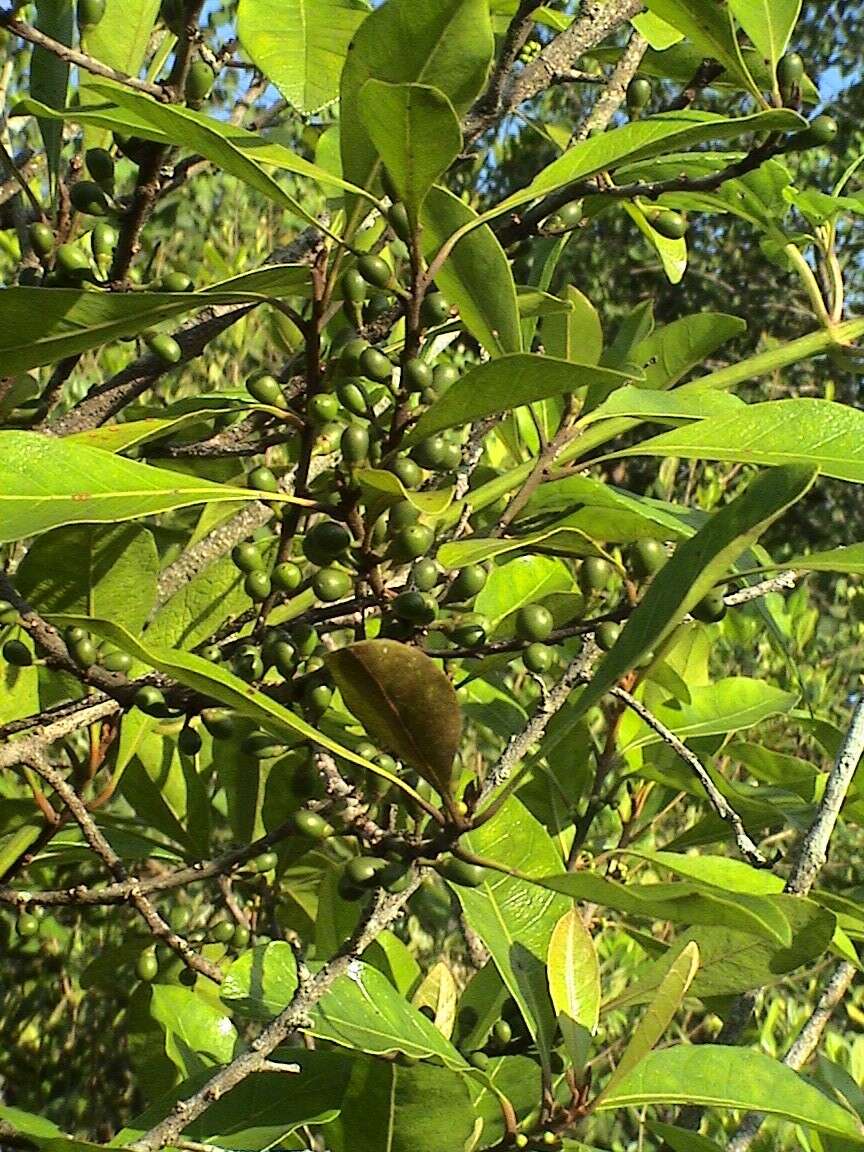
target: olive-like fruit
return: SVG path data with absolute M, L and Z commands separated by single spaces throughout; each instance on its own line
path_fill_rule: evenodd
M 303 695 L 303 701 L 307 708 L 316 713 L 321 714 L 328 708 L 332 700 L 333 690 L 329 683 L 312 683 L 306 685 Z
M 278 479 L 270 468 L 265 466 L 260 466 L 253 469 L 249 474 L 247 478 L 247 482 L 249 487 L 262 492 L 273 493 L 277 492 L 279 489 Z
M 298 565 L 290 561 L 285 561 L 275 566 L 271 579 L 273 588 L 279 591 L 289 592 L 295 591 L 302 582 L 302 573 Z
M 54 232 L 47 224 L 37 221 L 30 225 L 28 231 L 29 242 L 34 253 L 41 258 L 47 256 L 53 251 L 55 240 Z
M 468 1059 L 471 1066 L 478 1070 L 483 1071 L 488 1068 L 490 1061 L 490 1057 L 485 1053 L 481 1051 L 476 1051 L 471 1053 Z
M 152 982 L 158 974 L 159 968 L 156 952 L 154 947 L 149 947 L 142 952 L 139 956 L 136 965 L 136 972 L 139 979 L 145 982 Z
M 80 180 L 70 188 L 70 200 L 74 208 L 81 213 L 99 216 L 105 215 L 108 208 L 107 198 L 103 189 L 93 181 Z
M 241 542 L 234 547 L 231 554 L 233 562 L 237 568 L 246 573 L 260 570 L 264 567 L 264 562 L 260 552 L 255 544 L 248 542 Z
M 512 1028 L 508 1021 L 499 1018 L 492 1027 L 492 1039 L 496 1048 L 501 1049 L 506 1047 L 510 1042 L 512 1038 Z
M 478 865 L 472 864 L 455 857 L 445 857 L 436 864 L 437 871 L 446 879 L 452 883 L 464 887 L 475 888 L 481 885 L 484 879 L 484 869 Z
M 343 298 L 354 304 L 361 304 L 365 301 L 367 293 L 367 282 L 356 268 L 348 268 L 341 277 L 341 286 Z
M 23 938 L 29 938 L 35 936 L 39 930 L 39 922 L 36 916 L 28 912 L 22 911 L 18 916 L 16 922 L 16 930 L 19 936 Z
M 114 182 L 115 166 L 113 157 L 107 149 L 99 147 L 86 149 L 85 162 L 87 169 L 93 180 L 101 185 L 110 187 Z
M 183 293 L 192 291 L 194 286 L 192 279 L 189 275 L 181 271 L 172 271 L 163 275 L 160 280 L 159 286 L 162 291 L 170 293 Z
M 601 557 L 587 556 L 579 567 L 578 580 L 580 589 L 586 595 L 601 591 L 606 588 L 612 575 L 613 569 L 609 562 Z
M 301 809 L 293 814 L 292 823 L 297 834 L 309 839 L 322 840 L 332 836 L 334 831 L 331 825 L 318 813 L 307 809 Z
M 416 358 L 408 360 L 402 367 L 401 376 L 401 384 L 404 389 L 411 392 L 419 392 L 431 386 L 433 381 L 433 369 L 429 364 Z
M 177 364 L 182 358 L 182 349 L 175 339 L 166 333 L 156 333 L 145 338 L 146 343 L 151 352 L 165 362 L 171 364 Z
M 258 873 L 263 873 L 274 870 L 278 864 L 278 856 L 276 852 L 268 851 L 254 858 L 247 866 L 251 870 Z
M 651 98 L 652 92 L 652 87 L 650 81 L 643 77 L 636 76 L 628 85 L 626 92 L 626 102 L 628 109 L 635 110 L 641 110 L 647 105 Z
M 311 563 L 320 566 L 326 565 L 346 553 L 351 543 L 351 535 L 343 525 L 333 520 L 320 521 L 307 531 L 303 544 L 303 553 Z
M 189 726 L 185 726 L 181 731 L 178 736 L 177 744 L 180 751 L 187 756 L 192 756 L 196 755 L 200 752 L 202 745 L 202 740 L 200 734 Z
M 554 626 L 554 620 L 550 611 L 541 604 L 527 604 L 520 608 L 516 614 L 515 624 L 516 634 L 522 639 L 531 642 L 544 642 L 550 635 Z
M 179 933 L 185 931 L 188 927 L 191 921 L 191 912 L 189 908 L 183 905 L 176 905 L 171 910 L 168 917 L 168 923 L 172 930 Z
M 453 365 L 449 364 L 438 364 L 433 371 L 433 385 L 436 390 L 441 393 L 447 390 L 460 379 L 459 370 Z
M 215 78 L 213 70 L 206 61 L 196 58 L 190 65 L 185 85 L 184 93 L 187 101 L 192 105 L 199 104 L 208 98 L 214 85 Z
M 687 220 L 682 214 L 665 208 L 651 220 L 651 225 L 656 232 L 668 239 L 680 239 L 685 236 L 688 228 Z
M 360 464 L 367 459 L 369 451 L 369 434 L 366 428 L 356 425 L 349 425 L 343 432 L 340 441 L 340 447 L 344 461 L 350 465 Z
M 548 671 L 553 661 L 553 652 L 549 647 L 539 642 L 532 642 L 524 651 L 522 655 L 524 666 L 530 672 L 540 675 Z
M 790 89 L 801 81 L 805 73 L 804 59 L 796 52 L 785 54 L 777 64 L 777 80 L 781 89 Z
M 308 659 L 314 652 L 318 644 L 318 636 L 313 626 L 306 623 L 297 623 L 290 630 L 290 636 L 291 642 L 300 657 Z
M 488 576 L 486 569 L 481 564 L 471 564 L 461 569 L 450 587 L 446 596 L 446 600 L 451 603 L 464 603 L 476 597 L 485 586 Z
M 411 581 L 420 592 L 429 592 L 437 586 L 441 572 L 435 561 L 430 558 L 418 559 L 411 569 Z
M 339 405 L 337 397 L 331 393 L 319 393 L 309 398 L 306 407 L 307 419 L 314 425 L 322 425 L 330 423 L 336 419 L 339 411 Z
M 428 552 L 434 541 L 434 532 L 430 527 L 415 522 L 399 529 L 392 541 L 392 553 L 395 559 L 405 562 L 421 556 Z
M 227 920 L 221 920 L 212 925 L 208 933 L 213 941 L 221 943 L 227 943 L 232 940 L 234 933 L 234 927 L 233 923 Z
M 200 655 L 205 659 L 213 663 L 219 663 L 222 658 L 222 652 L 219 646 L 214 644 L 215 645 L 208 645 L 200 650 Z
M 206 708 L 201 713 L 201 720 L 211 737 L 218 740 L 229 739 L 236 734 L 237 726 L 236 714 L 227 708 Z
M 118 242 L 118 234 L 116 230 L 111 224 L 104 221 L 97 221 L 90 235 L 90 244 L 93 255 L 97 260 L 104 260 L 111 256 Z
M 404 242 L 409 243 L 411 236 L 411 227 L 407 209 L 403 203 L 397 202 L 392 205 L 388 212 L 388 219 L 391 227 L 396 236 Z
M 386 383 L 392 378 L 393 366 L 389 359 L 377 348 L 370 346 L 363 351 L 360 357 L 359 364 L 360 372 L 366 377 L 379 383 Z
M 84 669 L 90 668 L 96 661 L 97 655 L 96 647 L 92 640 L 87 637 L 78 641 L 70 647 L 70 654 L 74 662 L 80 667 Z
M 638 579 L 646 579 L 656 573 L 665 564 L 667 557 L 665 549 L 660 541 L 652 539 L 643 539 L 633 543 L 627 550 L 627 563 L 632 575 Z
M 3 656 L 7 663 L 15 667 L 27 667 L 33 664 L 33 655 L 29 648 L 21 641 L 16 639 L 9 639 L 3 646 L 2 650 Z
M 260 650 L 253 645 L 246 645 L 236 653 L 233 662 L 233 672 L 247 683 L 262 679 L 265 670 Z
M 824 146 L 833 142 L 839 131 L 839 126 L 836 119 L 828 115 L 819 115 L 812 120 L 804 134 L 805 146 Z
M 355 381 L 348 381 L 341 384 L 337 389 L 337 394 L 340 404 L 349 412 L 357 416 L 366 416 L 368 411 L 366 396 L 362 388 Z
M 58 269 L 67 276 L 74 279 L 79 279 L 90 272 L 90 262 L 85 252 L 75 244 L 63 244 L 56 250 L 56 261 Z
M 545 228 L 546 232 L 560 233 L 570 231 L 579 224 L 583 216 L 582 200 L 574 200 L 564 204 L 551 216 L 545 222 Z
M 312 580 L 312 588 L 317 598 L 326 603 L 335 602 L 348 596 L 352 590 L 353 582 L 349 573 L 335 567 L 326 567 L 318 570 Z
M 426 625 L 432 622 L 437 616 L 437 602 L 431 594 L 417 591 L 407 591 L 399 594 L 393 602 L 392 607 L 394 613 L 400 620 L 419 625 Z
M 267 732 L 257 731 L 251 733 L 242 741 L 241 750 L 246 754 L 257 760 L 264 760 L 273 759 L 285 753 L 287 747 Z
M 380 256 L 369 254 L 365 254 L 357 260 L 357 270 L 365 282 L 377 288 L 385 288 L 391 283 L 392 275 L 390 268 Z
M 598 647 L 603 651 L 609 651 L 617 641 L 621 631 L 620 625 L 612 621 L 603 621 L 597 628 L 595 634 L 595 639 Z
M 453 640 L 457 645 L 468 648 L 479 648 L 485 643 L 488 637 L 489 626 L 488 621 L 482 618 L 461 623 L 454 629 L 451 635 Z
M 243 950 L 248 946 L 250 938 L 250 933 L 249 929 L 242 925 L 238 924 L 233 931 L 231 939 L 231 943 L 234 948 L 238 950 Z
M 394 458 L 388 468 L 400 480 L 404 487 L 409 489 L 418 487 L 423 479 L 423 473 L 419 465 L 409 457 L 400 455 Z
M 371 886 L 371 883 L 376 877 L 387 865 L 387 861 L 374 857 L 361 857 L 354 858 L 348 862 L 345 868 L 345 875 L 351 883 L 358 887 Z
M 246 389 L 253 398 L 261 403 L 278 407 L 285 407 L 285 401 L 281 386 L 276 378 L 267 373 L 250 378 L 246 383 Z
M 121 651 L 114 651 L 100 656 L 99 663 L 106 671 L 126 674 L 132 666 L 132 659 L 129 654 Z
M 421 319 L 425 326 L 434 326 L 442 324 L 450 318 L 450 305 L 445 296 L 439 292 L 434 292 L 427 295 L 424 299 L 421 306 Z
M 404 528 L 415 524 L 419 521 L 420 511 L 409 500 L 403 500 L 391 507 L 388 513 L 387 521 L 388 533 L 391 539 Z
M 272 664 L 283 678 L 288 679 L 292 678 L 296 669 L 297 660 L 295 650 L 291 644 L 286 641 L 282 641 L 274 646 L 272 650 Z
M 706 623 L 712 623 L 720 621 L 726 614 L 726 607 L 723 588 L 715 588 L 699 601 L 691 610 L 691 614 L 696 620 Z
M 368 345 L 369 342 L 359 337 L 355 337 L 348 341 L 342 348 L 340 354 L 340 364 L 349 373 L 354 374 L 358 371 L 360 355 Z
M 271 595 L 272 585 L 270 578 L 266 572 L 262 571 L 253 571 L 248 574 L 244 581 L 244 589 L 247 595 L 255 603 L 262 603 Z
M 462 449 L 460 444 L 453 441 L 445 441 L 444 449 L 437 469 L 441 471 L 452 471 L 458 468 L 462 462 Z
M 77 22 L 80 30 L 85 31 L 99 24 L 105 15 L 107 0 L 78 0 L 77 9 Z
M 431 470 L 437 469 L 441 466 L 446 454 L 447 443 L 439 433 L 422 441 L 411 450 L 411 458 L 422 467 Z
M 163 693 L 155 685 L 144 685 L 136 692 L 134 703 L 138 709 L 148 715 L 158 718 L 164 717 L 166 712 L 166 703 Z
M 529 1144 L 529 1137 L 524 1133 L 517 1133 L 514 1139 L 514 1146 L 519 1149 L 527 1148 Z

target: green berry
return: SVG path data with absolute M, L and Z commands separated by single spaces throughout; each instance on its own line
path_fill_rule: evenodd
M 346 410 L 356 416 L 367 416 L 367 404 L 365 394 L 360 386 L 354 381 L 348 381 L 338 386 L 337 393 L 339 401 Z
M 814 118 L 810 123 L 805 134 L 805 146 L 824 146 L 833 142 L 839 131 L 839 125 L 833 117 L 826 115 L 821 115 Z
M 187 102 L 193 105 L 202 103 L 211 93 L 215 79 L 213 69 L 203 60 L 197 57 L 189 67 L 184 92 Z
M 554 215 L 549 217 L 545 222 L 545 228 L 546 232 L 561 233 L 569 231 L 576 227 L 582 219 L 583 213 L 582 200 L 575 200 L 562 205 Z
M 428 552 L 434 541 L 434 533 L 432 529 L 425 525 L 414 523 L 399 529 L 392 542 L 392 554 L 397 560 L 404 562 L 418 558 Z
M 70 647 L 70 654 L 75 663 L 80 667 L 84 669 L 90 668 L 96 661 L 97 655 L 96 646 L 90 638 L 85 638 L 78 641 Z
M 249 929 L 242 925 L 238 924 L 234 929 L 232 934 L 231 943 L 234 949 L 239 950 L 243 950 L 249 945 L 250 935 Z
M 321 815 L 308 809 L 301 809 L 294 813 L 292 821 L 295 831 L 303 837 L 316 840 L 323 840 L 333 835 L 333 829 Z
M 267 760 L 276 758 L 284 754 L 287 747 L 268 733 L 259 731 L 251 733 L 242 741 L 241 750 L 246 754 L 257 760 Z
M 490 1057 L 485 1053 L 481 1051 L 475 1051 L 469 1055 L 469 1062 L 471 1066 L 478 1070 L 483 1071 L 488 1068 L 490 1061 Z
M 100 147 L 87 149 L 85 156 L 86 167 L 93 180 L 102 185 L 110 186 L 114 182 L 115 167 L 114 160 L 109 151 Z
M 277 478 L 271 469 L 265 466 L 260 466 L 253 469 L 249 474 L 247 478 L 247 482 L 249 487 L 258 491 L 270 493 L 276 493 L 279 489 L 279 484 Z
M 180 933 L 187 929 L 191 921 L 191 913 L 190 909 L 182 905 L 177 905 L 171 909 L 168 919 L 169 925 L 173 931 Z
M 107 0 L 78 0 L 77 9 L 77 19 L 78 27 L 82 32 L 98 25 L 105 15 Z
M 278 865 L 278 855 L 274 852 L 265 852 L 254 858 L 247 867 L 253 871 L 259 873 L 265 873 L 269 871 L 273 871 Z
M 406 489 L 417 488 L 423 479 L 423 474 L 419 465 L 412 459 L 406 456 L 397 456 L 389 466 L 389 470 L 399 479 Z
M 274 568 L 272 575 L 272 584 L 274 589 L 285 592 L 294 592 L 302 582 L 302 573 L 298 565 L 290 561 L 285 561 Z
M 652 92 L 652 87 L 650 82 L 644 77 L 635 77 L 629 84 L 626 91 L 626 102 L 628 109 L 635 110 L 641 110 L 647 105 L 651 98 Z
M 70 188 L 70 200 L 74 208 L 79 212 L 92 215 L 101 216 L 105 215 L 108 209 L 107 197 L 103 189 L 96 182 L 80 180 Z
M 112 225 L 104 221 L 98 221 L 94 226 L 90 236 L 91 251 L 96 259 L 106 259 L 112 255 L 118 242 L 118 233 Z
M 246 388 L 250 395 L 260 403 L 281 408 L 285 406 L 285 399 L 279 382 L 271 375 L 267 373 L 250 378 L 246 383 Z
M 136 972 L 139 979 L 145 982 L 152 982 L 158 974 L 159 966 L 155 949 L 154 947 L 149 947 L 142 952 L 139 956 L 136 965 Z
M 132 665 L 132 659 L 130 655 L 124 652 L 118 651 L 110 652 L 100 657 L 100 664 L 106 671 L 125 674 L 129 671 Z
M 356 305 L 362 304 L 365 300 L 367 295 L 367 282 L 356 268 L 348 268 L 341 277 L 341 286 L 343 298 Z
M 416 445 L 411 452 L 412 459 L 422 467 L 431 470 L 440 467 L 446 455 L 447 444 L 442 435 L 434 435 Z
M 727 610 L 724 599 L 725 588 L 715 588 L 699 601 L 691 610 L 691 614 L 696 620 L 706 623 L 712 623 L 720 621 L 725 615 Z
M 16 928 L 18 935 L 22 938 L 30 938 L 35 936 L 39 930 L 39 921 L 37 917 L 27 912 L 22 911 L 18 916 L 16 922 Z
M 515 625 L 517 634 L 521 639 L 533 642 L 542 642 L 546 640 L 553 630 L 554 622 L 551 612 L 541 604 L 528 604 L 519 609 L 516 615 Z
M 192 291 L 194 288 L 192 278 L 185 273 L 180 271 L 171 271 L 162 276 L 159 286 L 162 291 L 170 293 L 183 293 Z
M 217 663 L 221 662 L 222 654 L 220 647 L 217 645 L 208 645 L 199 651 L 201 656 L 212 663 Z
M 371 886 L 377 875 L 385 869 L 388 861 L 375 857 L 356 857 L 348 862 L 345 868 L 345 875 L 351 884 L 361 888 Z
M 388 265 L 380 256 L 365 254 L 358 259 L 357 270 L 365 282 L 377 288 L 386 288 L 391 282 L 392 274 Z
M 605 621 L 596 627 L 595 638 L 598 647 L 603 651 L 609 651 L 617 641 L 620 634 L 621 629 L 620 625 L 612 621 Z
M 460 444 L 452 441 L 445 441 L 445 443 L 440 462 L 438 466 L 438 470 L 443 471 L 452 471 L 458 468 L 462 462 L 462 449 Z
M 805 74 L 805 67 L 803 59 L 797 52 L 791 52 L 781 58 L 777 66 L 777 80 L 781 89 L 789 89 L 798 84 Z
M 264 674 L 264 663 L 259 649 L 252 645 L 248 645 L 238 651 L 234 657 L 233 668 L 235 674 L 248 683 L 261 679 Z
M 418 559 L 411 569 L 411 581 L 420 592 L 429 592 L 436 587 L 441 574 L 438 565 L 430 558 Z
M 79 279 L 91 270 L 90 261 L 84 251 L 74 244 L 62 244 L 56 251 L 56 263 L 59 270 L 68 277 L 75 279 Z
M 351 535 L 343 525 L 333 520 L 320 521 L 307 531 L 303 544 L 304 555 L 313 564 L 320 566 L 326 565 L 345 554 L 351 543 Z
M 478 865 L 471 864 L 455 857 L 445 857 L 436 864 L 437 871 L 446 879 L 452 883 L 464 887 L 475 888 L 481 885 L 484 879 L 484 869 Z
M 340 441 L 340 446 L 343 458 L 349 465 L 359 464 L 367 459 L 369 450 L 369 434 L 366 428 L 356 425 L 350 425 L 343 432 Z
M 392 609 L 397 618 L 406 622 L 419 625 L 426 625 L 432 622 L 437 616 L 437 602 L 431 594 L 417 591 L 406 591 L 398 595 L 393 602 Z
M 359 357 L 368 345 L 367 341 L 359 337 L 355 337 L 347 342 L 342 349 L 340 355 L 340 362 L 343 368 L 348 372 L 355 375 L 359 368 Z
M 138 709 L 148 715 L 158 718 L 164 717 L 166 713 L 166 705 L 163 693 L 156 687 L 152 685 L 143 685 L 136 693 L 134 703 Z
M 411 236 L 411 226 L 406 207 L 403 203 L 397 202 L 392 205 L 388 212 L 388 219 L 391 227 L 396 236 L 404 242 L 409 243 Z
M 488 576 L 486 569 L 480 564 L 471 564 L 461 569 L 448 591 L 446 598 L 449 603 L 464 603 L 476 597 L 485 586 Z
M 460 378 L 458 369 L 454 365 L 446 364 L 438 364 L 433 371 L 433 386 L 440 393 L 442 393 L 454 385 Z
M 236 734 L 237 724 L 235 713 L 225 708 L 208 708 L 201 711 L 201 720 L 211 737 L 218 740 L 230 739 Z
M 433 370 L 430 365 L 414 357 L 402 366 L 401 384 L 404 389 L 411 392 L 420 392 L 433 384 Z
M 390 381 L 393 370 L 393 366 L 388 358 L 377 348 L 370 346 L 363 351 L 360 357 L 359 366 L 362 375 L 376 382 L 383 383 Z
M 650 539 L 645 539 L 634 542 L 627 551 L 627 562 L 631 572 L 637 579 L 646 579 L 655 574 L 665 563 L 667 558 L 665 549 L 660 541 Z
M 495 1047 L 499 1049 L 505 1048 L 510 1042 L 512 1038 L 512 1027 L 505 1019 L 498 1019 L 493 1026 L 492 1031 L 492 1037 Z
M 202 746 L 202 739 L 198 732 L 190 727 L 185 726 L 178 735 L 178 748 L 184 755 L 191 756 L 197 755 L 200 751 Z
M 274 646 L 272 653 L 272 664 L 284 679 L 291 679 L 296 669 L 296 653 L 292 645 L 286 641 L 282 641 Z
M 215 942 L 222 943 L 228 943 L 233 939 L 234 931 L 234 924 L 227 920 L 220 920 L 211 927 L 209 931 L 209 935 Z
M 601 557 L 587 556 L 579 567 L 578 580 L 580 588 L 586 596 L 604 590 L 607 586 L 611 578 L 613 569 L 610 563 Z
M 515 1147 L 521 1149 L 527 1148 L 529 1144 L 529 1139 L 527 1135 L 523 1133 L 517 1133 L 514 1139 Z
M 316 713 L 321 714 L 329 707 L 333 694 L 333 688 L 328 683 L 311 683 L 306 686 L 303 696 L 303 701 L 307 708 Z
M 262 569 L 264 565 L 263 559 L 256 545 L 249 542 L 242 542 L 234 547 L 231 554 L 233 562 L 237 568 L 246 573 L 250 573 Z
M 485 643 L 488 637 L 489 625 L 486 619 L 481 617 L 458 625 L 452 632 L 452 639 L 459 646 L 470 648 L 479 648 Z
M 318 570 L 312 580 L 312 588 L 317 598 L 325 603 L 334 602 L 347 597 L 352 590 L 353 582 L 350 574 L 340 569 L 331 567 L 326 567 Z
M 542 643 L 534 642 L 525 649 L 522 655 L 524 665 L 528 671 L 541 676 L 548 671 L 553 661 L 553 653 L 551 649 Z
M 270 596 L 272 588 L 272 584 L 269 576 L 263 571 L 253 571 L 248 574 L 244 581 L 244 589 L 248 597 L 255 603 L 262 603 Z
M 151 352 L 165 362 L 171 364 L 177 364 L 182 358 L 182 349 L 175 339 L 166 333 L 158 333 L 144 338 Z
M 669 239 L 681 239 L 686 235 L 688 224 L 683 214 L 668 209 L 662 211 L 651 220 L 651 226 L 661 235 Z
M 7 663 L 15 667 L 26 667 L 32 665 L 33 661 L 33 655 L 29 648 L 21 641 L 16 639 L 9 639 L 3 646 L 2 650 L 3 656 Z
M 28 235 L 31 247 L 35 254 L 41 258 L 48 256 L 53 251 L 55 240 L 54 232 L 46 223 L 34 222 L 29 226 Z
M 315 630 L 311 625 L 304 623 L 293 625 L 290 631 L 291 641 L 300 657 L 307 659 L 313 654 L 318 645 L 318 636 Z
M 330 423 L 336 419 L 339 411 L 339 405 L 337 397 L 330 393 L 319 393 L 309 398 L 306 407 L 306 414 L 309 422 L 316 426 Z
M 425 326 L 436 326 L 442 324 L 450 319 L 450 306 L 444 295 L 439 292 L 434 292 L 427 295 L 424 299 L 421 306 L 421 319 Z

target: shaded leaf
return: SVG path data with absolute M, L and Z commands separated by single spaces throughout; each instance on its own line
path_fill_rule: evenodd
M 159 984 L 152 987 L 151 1014 L 164 1031 L 166 1054 L 186 1077 L 213 1065 L 230 1063 L 238 1035 L 227 1014 L 211 1001 L 193 990 L 179 986 Z
M 550 938 L 547 959 L 547 968 L 550 994 L 565 1044 L 573 1064 L 577 1067 L 586 1055 L 588 1036 L 595 1034 L 598 1022 L 601 996 L 599 963 L 591 936 L 584 924 L 578 908 L 573 907 L 557 923 Z

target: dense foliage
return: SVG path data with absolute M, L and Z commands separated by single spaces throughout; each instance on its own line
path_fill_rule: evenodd
M 421 0 L 8 0 L 0 9 L 0 518 L 0 1147 L 58 1152 L 88 1149 L 385 1152 L 558 1148 L 690 1152 L 756 1147 L 841 1152 L 864 1144 L 860 876 L 864 707 L 859 701 L 864 423 L 857 405 L 861 189 L 860 5 L 776 0 Z

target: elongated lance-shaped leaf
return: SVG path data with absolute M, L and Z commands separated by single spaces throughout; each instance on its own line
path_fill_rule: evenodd
M 587 1040 L 596 1030 L 599 1019 L 601 992 L 599 963 L 591 936 L 584 924 L 578 908 L 574 906 L 559 920 L 550 938 L 547 959 L 547 966 L 550 994 L 564 1041 L 575 1067 L 585 1057 Z
M 706 57 L 715 59 L 733 76 L 764 106 L 764 98 L 745 64 L 737 41 L 736 30 L 729 11 L 730 5 L 719 5 L 703 0 L 647 0 L 648 9 L 674 28 L 683 33 Z
M 801 10 L 801 0 L 729 0 L 729 8 L 746 34 L 773 69 L 785 51 Z

